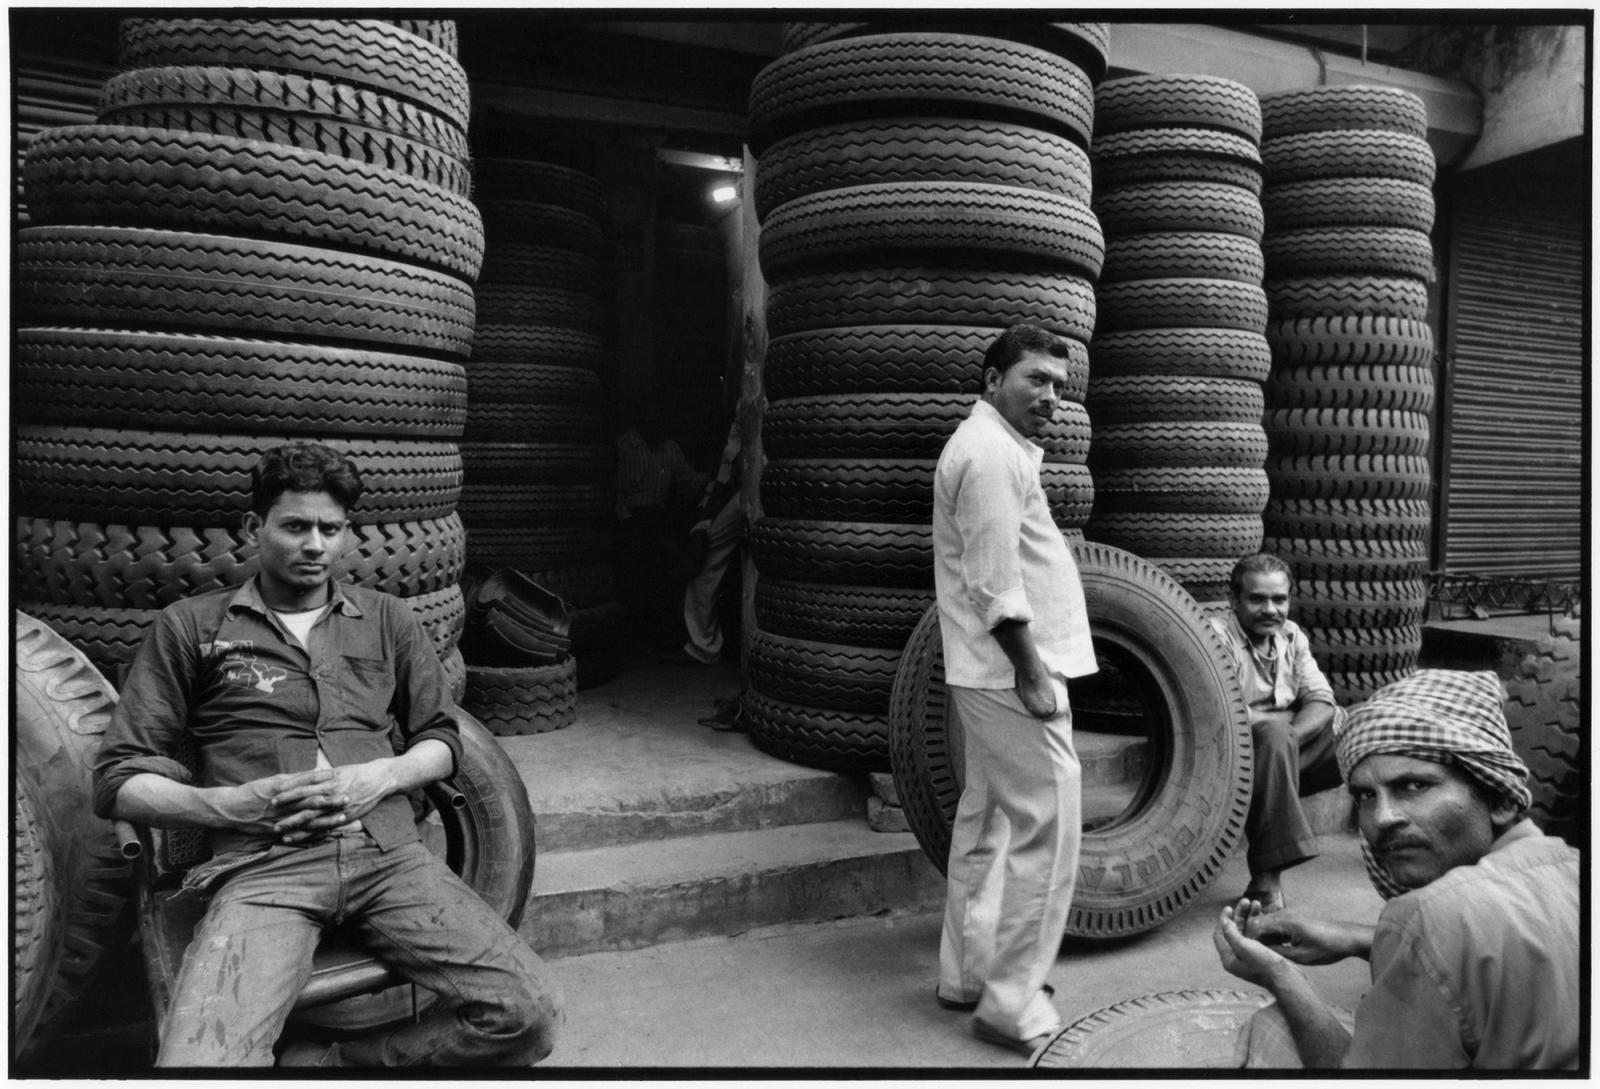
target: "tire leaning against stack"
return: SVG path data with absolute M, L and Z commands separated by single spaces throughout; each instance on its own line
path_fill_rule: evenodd
M 1137 686 L 1151 732 L 1150 742 L 1160 754 L 1131 808 L 1111 823 L 1084 831 L 1074 903 L 1065 933 L 1108 940 L 1149 930 L 1180 912 L 1218 876 L 1241 834 L 1253 771 L 1248 714 L 1228 652 L 1198 606 L 1173 578 L 1129 553 L 1092 542 L 1073 548 L 1084 584 L 1097 657 L 1120 670 L 1144 673 Z M 949 852 L 950 832 L 963 783 L 961 739 L 949 713 L 936 610 L 929 609 L 908 643 L 895 682 L 889 720 L 893 775 L 909 823 L 929 860 L 943 871 Z

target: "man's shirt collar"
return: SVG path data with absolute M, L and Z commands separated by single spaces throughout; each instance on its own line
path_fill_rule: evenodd
M 973 406 L 972 414 L 991 421 L 999 426 L 1009 436 L 1031 457 L 1043 458 L 1043 449 L 1016 430 L 994 406 L 980 396 Z
M 230 614 L 239 608 L 264 616 L 270 611 L 260 596 L 259 585 L 259 575 L 255 575 L 242 584 L 229 601 L 226 610 Z M 345 594 L 339 581 L 330 579 L 330 604 L 333 610 L 349 617 L 360 617 L 364 615 L 359 605 Z
M 1253 655 L 1261 655 L 1265 653 L 1270 657 L 1281 657 L 1289 641 L 1286 626 L 1282 626 L 1270 636 L 1269 652 L 1258 651 L 1249 634 L 1241 625 L 1237 615 L 1230 605 L 1226 615 L 1230 630 L 1240 643 Z

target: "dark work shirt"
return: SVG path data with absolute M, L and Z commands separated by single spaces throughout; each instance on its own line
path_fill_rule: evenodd
M 388 594 L 337 583 L 331 585 L 331 608 L 314 624 L 303 650 L 263 605 L 254 578 L 242 586 L 199 595 L 165 608 L 142 644 L 122 691 L 93 773 L 94 812 L 109 818 L 117 791 L 131 776 L 148 772 L 201 787 L 230 786 L 279 773 L 311 770 L 319 746 L 334 767 L 396 755 L 390 729 L 397 724 L 404 750 L 429 737 L 447 744 L 458 767 L 461 750 L 446 679 L 434 647 L 407 604 Z M 384 850 L 417 839 L 412 809 L 405 795 L 390 795 L 360 819 L 363 827 Z M 272 835 L 214 828 L 211 832 L 213 852 L 258 851 L 273 844 Z M 199 768 L 194 774 L 177 759 L 187 733 Z

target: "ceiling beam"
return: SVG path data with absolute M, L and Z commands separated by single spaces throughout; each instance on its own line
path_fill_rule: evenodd
M 571 121 L 631 128 L 714 136 L 742 141 L 746 130 L 746 113 L 678 106 L 575 92 L 526 87 L 508 84 L 474 81 L 471 86 L 473 105 L 529 119 Z
M 648 38 L 765 57 L 775 57 L 783 52 L 782 22 L 668 21 L 606 21 L 577 24 L 587 29 Z

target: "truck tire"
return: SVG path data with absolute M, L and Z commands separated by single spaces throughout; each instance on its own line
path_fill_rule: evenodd
M 23 180 L 29 195 L 30 222 L 38 224 L 110 225 L 284 239 L 304 245 L 352 250 L 435 268 L 470 282 L 477 278 L 485 247 L 481 214 L 468 198 L 406 173 L 294 146 L 223 135 L 112 125 L 85 125 L 46 129 L 28 146 Z
M 469 123 L 469 91 L 467 74 L 453 55 L 430 41 L 390 22 L 368 19 L 303 19 L 229 20 L 187 19 L 124 19 L 121 24 L 118 67 L 122 70 L 178 64 L 189 64 L 268 69 L 321 77 L 399 97 L 439 114 L 464 131 Z
M 32 780 L 26 776 L 14 777 L 13 965 L 11 978 L 13 990 L 12 1055 L 26 1052 L 54 985 L 63 950 L 64 913 L 51 846 L 52 831 L 45 822 L 47 811 Z
M 1091 198 L 1090 161 L 1083 149 L 1065 138 L 1033 128 L 957 118 L 916 120 L 894 120 L 835 125 L 803 131 L 776 143 L 762 155 L 756 177 L 755 208 L 762 221 L 783 204 L 823 190 L 857 185 L 902 182 L 974 182 L 1005 185 L 1067 197 L 1087 206 Z
M 353 342 L 383 350 L 418 351 L 464 358 L 473 341 L 474 308 L 471 284 L 457 277 L 406 263 L 330 249 L 254 239 L 126 227 L 26 227 L 17 233 L 15 288 L 17 309 L 39 323 L 117 328 L 129 325 L 230 335 L 263 335 L 271 339 Z
M 548 666 L 511 667 L 467 665 L 465 690 L 462 705 L 496 736 L 513 736 L 548 732 L 570 726 L 576 719 L 576 660 L 569 655 L 565 660 Z
M 132 892 L 130 866 L 118 848 L 109 822 L 91 813 L 91 771 L 116 701 L 116 692 L 84 656 L 48 626 L 33 617 L 16 612 L 13 666 L 15 706 L 13 730 L 15 776 L 30 783 L 50 857 L 56 902 L 63 921 L 62 953 L 39 1011 L 31 1046 L 38 1047 L 62 1026 L 63 1015 L 91 984 L 106 949 L 125 939 L 130 916 L 126 909 Z
M 1587 848 L 1588 812 L 1581 729 L 1581 676 L 1582 662 L 1581 621 L 1574 618 L 1557 618 L 1549 635 L 1541 639 L 1536 650 L 1523 658 L 1516 675 L 1507 681 L 1507 715 L 1514 747 L 1530 768 L 1533 803 L 1530 814 L 1549 834 L 1558 835 L 1581 849 Z
M 309 434 L 447 440 L 459 438 L 467 417 L 468 372 L 457 362 L 320 344 L 297 344 L 174 333 L 56 327 L 17 330 L 13 392 L 36 422 L 171 431 L 233 432 L 247 429 L 281 435 Z
M 770 285 L 768 312 L 769 336 L 845 326 L 897 323 L 994 327 L 1000 329 L 1021 322 L 1036 324 L 1065 337 L 1087 343 L 1096 328 L 1096 296 L 1093 283 L 1079 276 L 998 269 L 895 266 L 797 276 Z
M 263 141 L 354 158 L 358 161 L 403 172 L 468 197 L 473 183 L 466 132 L 442 117 L 401 100 L 347 84 L 287 73 L 231 67 L 179 65 L 137 69 L 112 75 L 103 86 L 98 121 L 103 124 L 179 130 Z

